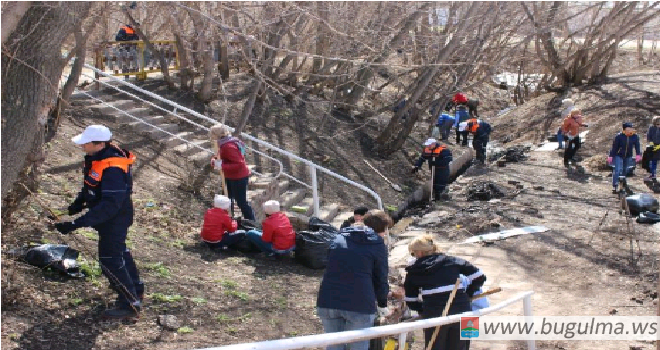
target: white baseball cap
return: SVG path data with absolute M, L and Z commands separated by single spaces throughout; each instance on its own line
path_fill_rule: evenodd
M 433 144 L 437 143 L 437 140 L 433 138 L 430 138 L 425 141 L 424 146 L 429 146 Z
M 72 141 L 76 144 L 80 145 L 95 141 L 100 142 L 106 141 L 110 141 L 112 137 L 112 134 L 108 127 L 101 125 L 90 125 L 80 134 L 72 138 Z
M 216 194 L 214 198 L 214 207 L 219 208 L 224 210 L 228 210 L 231 206 L 231 202 L 229 198 L 223 195 Z
M 272 214 L 280 211 L 280 204 L 278 201 L 274 200 L 268 200 L 270 201 L 266 201 L 263 205 L 263 207 L 265 214 L 270 215 Z

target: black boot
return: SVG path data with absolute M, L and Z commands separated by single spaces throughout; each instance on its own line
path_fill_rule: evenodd
M 114 320 L 125 320 L 138 319 L 142 307 L 135 305 L 118 305 L 114 307 L 106 310 L 102 314 L 103 319 Z

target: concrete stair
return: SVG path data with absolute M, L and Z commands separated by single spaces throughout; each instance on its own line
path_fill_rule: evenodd
M 91 95 L 106 101 L 110 106 L 101 104 L 81 93 L 74 94 L 71 99 L 74 105 L 87 106 L 109 121 L 115 123 L 125 124 L 133 130 L 146 136 L 155 141 L 162 143 L 180 157 L 186 158 L 197 167 L 202 167 L 208 164 L 213 154 L 192 145 L 196 145 L 205 149 L 212 150 L 212 145 L 208 138 L 207 131 L 193 126 L 170 115 L 163 115 L 162 111 L 132 99 L 126 95 L 113 89 L 97 91 L 89 91 Z M 263 217 L 261 204 L 269 199 L 278 199 L 283 210 L 290 216 L 292 223 L 296 222 L 296 229 L 307 229 L 309 217 L 313 215 L 313 201 L 307 188 L 303 188 L 284 176 L 275 179 L 272 173 L 258 175 L 253 172 L 258 169 L 253 165 L 248 165 L 254 175 L 250 177 L 247 196 L 258 218 Z M 334 225 L 338 228 L 345 219 L 351 216 L 352 212 L 339 214 L 339 205 L 335 203 L 321 203 L 319 218 Z M 141 119 L 149 125 L 126 115 L 122 111 Z M 155 126 L 175 135 L 176 137 L 154 128 L 150 125 Z M 235 205 L 235 215 L 240 215 L 240 209 Z M 299 207 L 298 212 L 292 212 L 291 207 Z M 196 122 L 201 122 L 193 117 L 189 117 Z M 202 122 L 207 126 L 212 126 L 206 122 Z M 179 114 L 187 117 L 184 113 Z

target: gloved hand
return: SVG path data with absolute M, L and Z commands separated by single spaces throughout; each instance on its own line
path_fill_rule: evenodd
M 572 136 L 568 135 L 567 137 L 568 141 L 572 141 L 575 137 L 576 136 Z
M 76 200 L 67 208 L 68 212 L 68 215 L 74 215 L 80 213 L 84 208 L 84 202 L 82 201 Z
M 653 148 L 654 153 L 655 151 L 659 151 L 660 149 L 660 145 L 655 145 Z
M 413 167 L 411 173 L 414 174 L 418 172 L 419 170 L 419 168 L 417 167 Z
M 391 313 L 388 307 L 377 307 L 377 316 L 380 317 L 387 317 L 391 315 Z
M 654 146 L 654 143 L 653 142 L 649 142 L 648 145 L 649 146 Z
M 642 156 L 640 155 L 636 155 L 635 159 L 637 163 L 641 162 L 642 158 Z
M 607 163 L 610 164 L 612 164 L 613 160 L 613 157 L 608 157 L 607 159 Z
M 68 234 L 74 231 L 79 227 L 73 221 L 71 222 L 64 222 L 56 223 L 55 226 L 56 230 L 60 233 L 64 235 Z

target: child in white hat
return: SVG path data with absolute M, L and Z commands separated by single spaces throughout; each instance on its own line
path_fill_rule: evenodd
M 220 248 L 221 249 L 226 249 L 239 242 L 245 237 L 245 232 L 238 229 L 238 223 L 230 217 L 228 212 L 232 203 L 229 198 L 223 195 L 215 195 L 214 202 L 214 208 L 209 208 L 205 214 L 203 226 L 201 232 L 201 239 L 212 249 Z
M 274 200 L 270 200 L 263 203 L 263 208 L 266 218 L 262 223 L 262 232 L 255 230 L 247 231 L 246 238 L 256 245 L 261 251 L 265 252 L 271 256 L 285 254 L 295 249 L 295 240 L 296 236 L 289 219 L 280 209 L 280 203 Z

